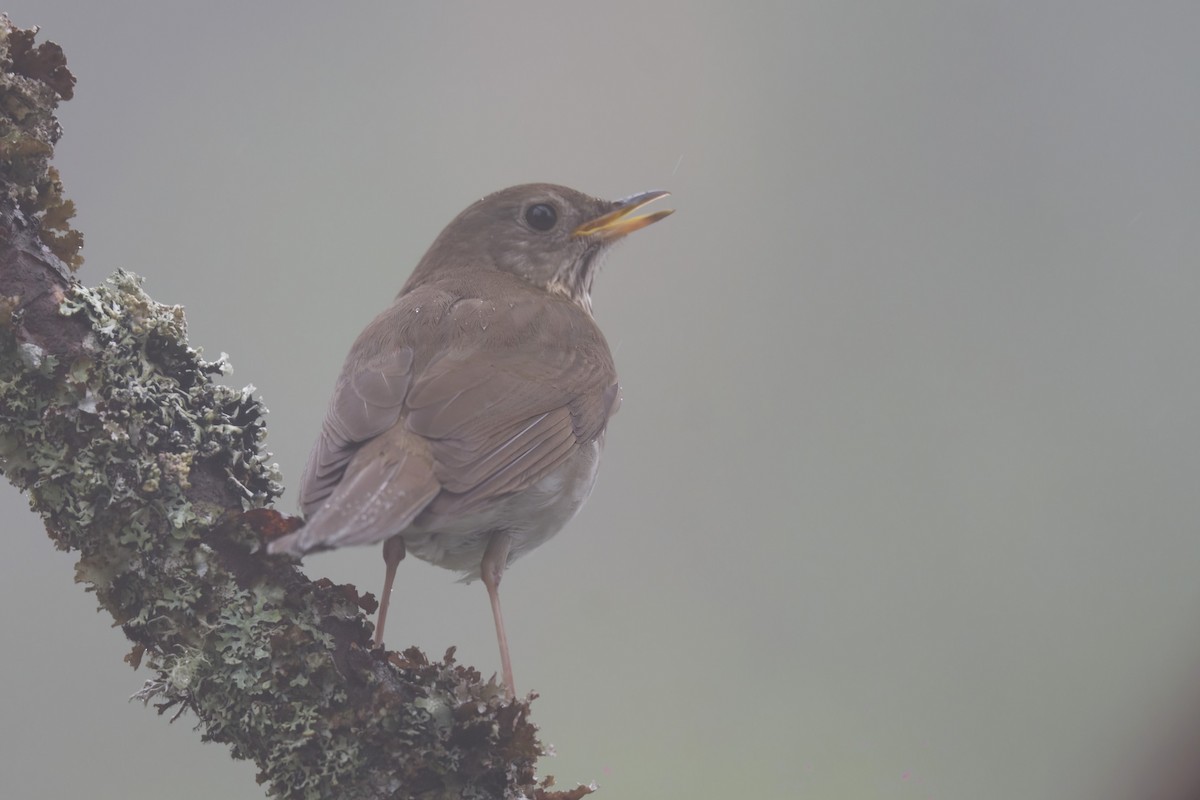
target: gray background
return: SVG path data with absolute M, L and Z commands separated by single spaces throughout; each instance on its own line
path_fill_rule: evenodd
M 79 81 L 57 160 L 87 237 L 85 283 L 121 267 L 142 274 L 157 300 L 186 305 L 193 344 L 232 356 L 234 385 L 255 384 L 271 410 L 269 448 L 294 487 L 341 359 L 360 327 L 388 302 L 440 227 L 476 197 L 513 183 L 547 179 L 608 197 L 667 187 L 678 214 L 622 245 L 598 280 L 594 308 L 615 352 L 625 392 L 593 500 L 563 534 L 510 571 L 503 586 L 519 688 L 540 692 L 534 718 L 559 755 L 542 763 L 563 785 L 598 780 L 605 798 L 761 797 L 1028 800 L 1117 796 L 1186 702 L 1200 664 L 1199 476 L 1200 196 L 1200 8 L 1193 3 L 813 3 L 199 4 L 9 1 L 14 20 L 63 45 Z M 125 699 L 145 679 L 120 661 L 128 646 L 72 578 L 73 557 L 54 551 L 17 492 L 2 487 L 6 551 L 0 563 L 0 785 L 6 798 L 258 798 L 253 767 Z M 401 568 L 393 636 L 437 654 L 453 643 L 468 663 L 498 667 L 485 590 L 415 560 Z M 379 591 L 381 555 L 374 547 L 310 558 L 307 572 Z

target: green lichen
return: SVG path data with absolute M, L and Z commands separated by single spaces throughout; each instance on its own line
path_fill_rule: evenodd
M 40 225 L 43 243 L 70 269 L 75 271 L 82 263 L 83 236 L 69 224 L 75 213 L 74 203 L 65 197 L 58 173 L 48 162 L 62 131 L 54 115 L 58 101 L 72 98 L 75 78 L 67 68 L 63 50 L 53 42 L 34 43 L 36 30 L 15 28 L 6 16 L 0 14 L 0 186 L 6 199 L 19 208 L 24 217 Z
M 206 740 L 229 744 L 234 757 L 254 759 L 270 795 L 291 798 L 423 796 L 493 798 L 538 794 L 533 768 L 540 749 L 524 703 L 508 703 L 497 686 L 455 662 L 452 653 L 434 662 L 415 650 L 392 656 L 370 648 L 368 626 L 353 588 L 308 581 L 285 559 L 267 556 L 239 512 L 268 505 L 281 491 L 276 469 L 262 449 L 264 408 L 249 392 L 212 383 L 224 363 L 204 361 L 187 343 L 182 309 L 153 302 L 134 275 L 118 273 L 99 289 L 70 286 L 59 308 L 63 319 L 86 323 L 80 346 L 68 354 L 32 353 L 21 339 L 22 318 L 0 331 L 0 469 L 25 490 L 59 546 L 80 551 L 77 574 L 138 646 L 133 661 L 142 660 L 154 673 L 138 696 L 165 711 L 194 712 Z
M 53 106 L 70 95 L 73 80 L 57 46 L 33 46 L 33 31 L 18 31 L 0 14 L 0 472 L 26 494 L 57 546 L 79 553 L 76 574 L 135 644 L 126 661 L 151 673 L 137 697 L 165 712 L 194 714 L 203 739 L 226 744 L 234 757 L 253 760 L 270 796 L 290 798 L 579 798 L 586 786 L 557 795 L 535 780 L 534 766 L 541 751 L 524 702 L 506 702 L 499 687 L 447 655 L 434 662 L 413 648 L 399 655 L 372 648 L 363 609 L 374 605 L 351 587 L 308 581 L 288 559 L 264 555 L 255 522 L 281 491 L 277 470 L 263 450 L 265 410 L 251 389 L 235 389 L 212 382 L 227 365 L 203 360 L 187 343 L 183 309 L 153 302 L 134 275 L 119 272 L 98 289 L 75 284 L 54 256 L 78 264 L 78 236 L 64 225 L 72 209 L 47 161 L 59 134 Z

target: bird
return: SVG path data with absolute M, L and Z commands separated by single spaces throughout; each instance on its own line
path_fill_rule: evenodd
M 621 392 L 611 351 L 592 313 L 591 290 L 603 256 L 616 241 L 673 213 L 669 209 L 638 215 L 642 207 L 670 193 L 650 190 L 615 201 L 599 199 L 560 185 L 536 182 L 502 189 L 468 206 L 437 236 L 390 306 L 372 320 L 353 343 L 336 381 L 323 423 L 306 465 L 298 497 L 304 526 L 268 544 L 270 552 L 299 556 L 324 549 L 383 543 L 385 577 L 373 642 L 381 647 L 397 565 L 408 555 L 460 573 L 463 583 L 481 579 L 487 590 L 494 620 L 506 695 L 517 696 L 498 589 L 507 566 L 560 531 L 585 503 L 595 481 L 608 421 L 620 406 Z

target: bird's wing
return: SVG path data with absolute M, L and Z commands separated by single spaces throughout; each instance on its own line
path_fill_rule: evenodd
M 311 453 L 302 482 L 299 504 L 309 518 L 303 529 L 272 544 L 271 550 L 301 553 L 314 548 L 380 542 L 405 528 L 435 498 L 439 519 L 473 512 L 493 499 L 532 485 L 564 462 L 579 444 L 596 439 L 617 407 L 619 391 L 610 354 L 598 327 L 575 305 L 540 295 L 507 305 L 501 322 L 496 307 L 488 301 L 456 298 L 432 287 L 412 290 L 381 315 L 359 337 L 337 383 L 320 435 Z M 509 335 L 482 336 L 490 322 L 502 324 Z
M 338 485 L 349 462 L 362 444 L 380 435 L 396 424 L 399 419 L 412 377 L 413 350 L 406 346 L 399 346 L 394 349 L 381 352 L 344 370 L 335 387 L 319 437 L 310 454 L 302 482 L 299 505 L 310 516 Z
M 607 346 L 588 319 L 585 333 L 555 337 L 535 336 L 511 346 L 482 353 L 467 349 L 450 351 L 416 376 L 406 403 L 405 427 L 429 441 L 442 491 L 432 508 L 438 517 L 452 517 L 476 511 L 492 499 L 527 488 L 558 468 L 583 443 L 591 442 L 600 434 L 617 403 L 619 391 Z M 560 326 L 550 324 L 544 330 L 564 332 Z
M 272 542 L 271 551 L 301 554 L 316 549 L 381 541 L 406 526 L 439 490 L 427 444 L 398 424 L 412 379 L 413 349 L 406 345 L 380 341 L 378 323 L 389 315 L 385 312 L 361 335 L 336 384 L 317 442 L 311 451 L 301 483 L 299 502 L 308 520 L 299 531 Z
M 403 425 L 394 425 L 355 450 L 326 499 L 317 506 L 304 525 L 296 532 L 271 543 L 271 551 L 301 554 L 310 550 L 379 542 L 403 530 L 428 504 L 437 494 L 440 488 L 434 473 L 432 460 L 427 443 L 406 430 Z

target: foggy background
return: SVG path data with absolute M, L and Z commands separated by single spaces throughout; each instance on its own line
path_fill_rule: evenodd
M 295 510 L 295 488 L 342 357 L 361 327 L 388 303 L 437 232 L 473 199 L 513 183 L 551 180 L 608 198 L 663 187 L 677 213 L 618 247 L 595 284 L 595 313 L 614 350 L 624 392 L 592 500 L 562 534 L 509 570 L 502 587 L 518 689 L 539 692 L 533 719 L 559 754 L 540 763 L 564 787 L 597 780 L 603 798 L 791 797 L 908 800 L 1067 800 L 1118 797 L 1183 712 L 1200 712 L 1200 535 L 1200 371 L 1200 55 L 1200 7 L 1190 3 L 590 3 L 202 4 L 9 0 L 12 21 L 62 45 L 78 83 L 55 159 L 87 239 L 81 281 L 94 285 L 118 267 L 140 273 L 157 301 L 186 305 L 192 345 L 232 356 L 232 385 L 255 384 L 270 410 L 268 443 L 289 488 L 279 508 Z M 147 678 L 120 661 L 130 646 L 73 578 L 74 556 L 55 551 L 20 495 L 2 485 L 5 555 L 0 561 L 0 787 L 5 798 L 262 798 L 252 766 L 200 741 L 188 715 L 173 725 L 128 698 Z M 390 643 L 438 655 L 449 645 L 488 675 L 499 667 L 485 589 L 411 558 L 399 570 Z M 374 546 L 307 558 L 305 571 L 378 593 L 384 565 Z

